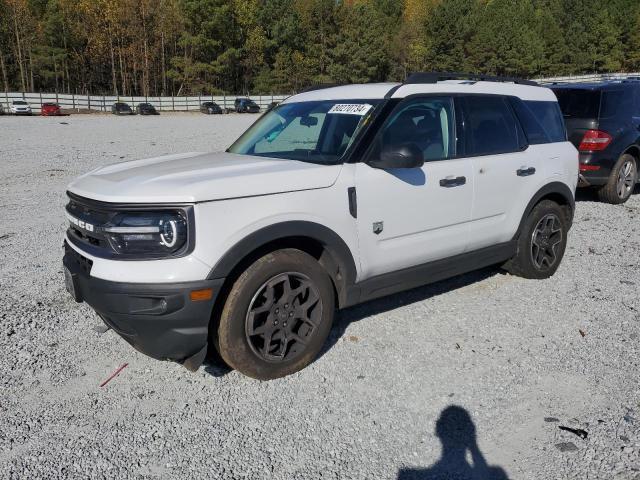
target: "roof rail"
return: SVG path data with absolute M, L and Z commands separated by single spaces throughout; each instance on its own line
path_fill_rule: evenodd
M 524 85 L 539 86 L 538 82 L 512 77 L 498 76 L 494 76 L 479 74 L 474 74 L 454 72 L 417 72 L 409 75 L 404 83 L 407 84 L 414 84 L 437 83 L 438 81 L 453 80 L 462 80 L 512 83 Z

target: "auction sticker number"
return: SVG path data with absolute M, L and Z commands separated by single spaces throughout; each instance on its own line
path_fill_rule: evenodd
M 335 104 L 328 112 L 328 114 L 345 114 L 362 116 L 366 114 L 370 110 L 372 106 L 369 104 Z

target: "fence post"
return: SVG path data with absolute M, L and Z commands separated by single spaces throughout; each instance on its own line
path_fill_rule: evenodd
M 72 109 L 76 109 L 75 96 L 74 92 L 73 94 L 72 92 Z
M 172 100 L 172 111 L 176 112 L 175 111 L 175 98 L 172 94 L 171 98 Z
M 87 110 L 91 111 L 91 104 L 90 95 L 88 92 L 87 97 Z
M 40 105 L 42 111 L 42 93 L 40 90 L 39 94 L 40 98 Z
M 102 102 L 102 111 L 105 112 L 106 112 L 106 100 L 105 95 L 103 95 Z

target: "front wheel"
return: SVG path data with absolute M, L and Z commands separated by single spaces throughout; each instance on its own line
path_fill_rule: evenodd
M 568 232 L 568 220 L 565 212 L 561 206 L 551 200 L 543 200 L 535 206 L 525 221 L 517 243 L 517 254 L 503 267 L 514 275 L 530 279 L 544 279 L 553 275 L 559 266 L 565 252 Z
M 221 356 L 228 365 L 246 375 L 261 380 L 267 380 L 282 377 L 299 371 L 315 359 L 329 334 L 333 320 L 335 305 L 333 286 L 327 273 L 312 256 L 296 249 L 284 249 L 267 254 L 251 265 L 234 283 L 227 297 L 220 319 L 215 344 Z

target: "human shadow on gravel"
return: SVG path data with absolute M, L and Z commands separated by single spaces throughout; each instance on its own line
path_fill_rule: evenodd
M 436 433 L 442 444 L 442 451 L 440 459 L 429 468 L 403 468 L 398 473 L 397 480 L 443 480 L 447 479 L 466 480 L 509 480 L 506 472 L 500 467 L 488 465 L 477 443 L 476 429 L 469 413 L 464 408 L 453 405 L 443 410 L 436 424 Z M 471 462 L 467 461 L 470 456 Z
M 575 198 L 576 202 L 596 202 L 601 203 L 594 188 L 577 188 Z M 640 195 L 640 184 L 636 184 L 632 195 Z
M 330 334 L 318 358 L 330 350 L 342 337 L 350 324 L 384 312 L 396 309 L 405 305 L 425 300 L 481 281 L 494 276 L 505 273 L 497 266 L 492 266 L 431 284 L 366 302 L 337 312 Z

